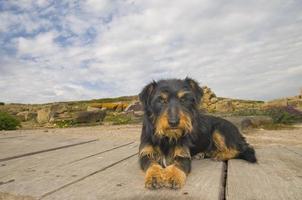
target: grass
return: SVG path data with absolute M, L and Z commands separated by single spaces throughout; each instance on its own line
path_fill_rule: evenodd
M 288 124 L 301 123 L 302 121 L 302 112 L 298 110 L 291 106 L 286 106 L 282 107 L 277 107 L 267 110 L 267 114 L 272 117 L 273 121 L 273 123 L 280 124 Z
M 126 114 L 122 114 L 118 113 L 108 112 L 104 120 L 106 122 L 108 122 L 112 124 L 113 125 L 117 125 L 128 124 L 135 123 L 131 116 L 130 116 Z
M 255 116 L 264 115 L 268 115 L 267 111 L 263 110 L 255 109 L 241 109 L 243 110 L 239 110 L 232 113 L 233 116 Z
M 104 122 L 105 122 L 109 123 L 113 125 L 130 124 L 139 123 L 143 120 L 142 119 L 141 117 L 136 117 L 130 114 L 120 113 L 112 112 L 108 112 L 104 120 Z
M 21 124 L 19 120 L 13 116 L 5 112 L 1 112 L 0 110 L 0 130 L 16 130 L 19 126 L 20 128 Z
M 274 123 L 270 124 L 264 124 L 258 127 L 254 127 L 257 128 L 261 128 L 267 130 L 286 130 L 291 129 L 295 129 L 297 128 L 293 126 L 288 124 L 279 124 Z
M 132 101 L 138 98 L 136 97 L 138 96 L 121 96 L 123 97 L 111 98 L 95 99 L 94 99 L 90 101 L 87 102 L 91 103 L 110 103 L 117 102 Z
M 108 110 L 115 110 L 119 109 L 120 111 L 125 110 L 125 109 L 129 104 L 129 102 L 125 102 L 121 103 L 117 102 L 112 102 L 108 103 L 91 103 L 90 106 L 98 108 L 106 108 Z
M 234 112 L 233 115 L 236 116 L 257 116 L 262 115 L 271 117 L 273 119 L 273 123 L 276 124 L 288 124 L 301 123 L 302 121 L 302 112 L 298 110 L 291 106 L 285 106 L 281 107 L 274 107 L 263 110 L 255 109 L 246 109 Z
M 77 124 L 72 120 L 63 120 L 55 122 L 55 127 L 60 128 L 66 128 L 75 126 Z

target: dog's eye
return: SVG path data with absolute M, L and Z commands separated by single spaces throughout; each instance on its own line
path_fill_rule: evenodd
M 188 96 L 184 96 L 180 98 L 180 102 L 184 104 L 187 103 L 194 103 L 194 98 L 192 96 L 186 95 Z
M 180 102 L 182 103 L 186 102 L 186 98 L 185 97 L 181 97 L 183 98 L 180 98 Z
M 165 99 L 161 97 L 159 97 L 158 100 L 158 102 L 162 104 L 166 104 L 167 103 L 166 99 Z

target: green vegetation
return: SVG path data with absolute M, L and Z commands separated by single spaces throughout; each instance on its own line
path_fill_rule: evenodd
M 0 102 L 0 106 L 5 105 L 5 103 L 4 102 Z
M 253 109 L 244 109 L 233 112 L 232 115 L 237 116 L 255 116 L 264 115 L 268 115 L 266 111 L 265 110 L 261 110 L 252 108 Z
M 72 120 L 63 120 L 55 122 L 55 127 L 62 128 L 66 128 L 74 126 L 76 123 Z
M 302 112 L 298 110 L 291 106 L 287 106 L 283 107 L 278 107 L 267 110 L 267 114 L 272 117 L 273 121 L 273 123 L 278 124 L 289 124 L 298 123 L 302 122 Z
M 13 130 L 18 129 L 16 128 L 20 126 L 20 121 L 14 117 L 7 113 L 3 112 L 0 111 L 0 130 Z
M 130 102 L 134 100 L 137 100 L 138 98 L 138 96 L 121 96 L 123 97 L 107 98 L 95 99 L 89 100 L 77 101 L 73 103 L 106 103 L 123 102 Z
M 138 97 L 136 96 L 121 96 L 123 97 L 111 98 L 95 99 L 94 99 L 88 102 L 99 103 L 110 103 L 115 102 L 128 101 L 132 101 Z
M 274 107 L 263 110 L 255 109 L 246 109 L 234 112 L 233 115 L 238 116 L 253 116 L 262 115 L 271 117 L 273 120 L 273 124 L 287 124 L 287 125 L 295 123 L 301 123 L 302 121 L 302 112 L 298 110 L 291 106 L 285 106 L 283 107 Z
M 109 124 L 115 125 L 128 124 L 141 123 L 142 121 L 142 116 L 135 116 L 134 114 L 130 113 L 127 114 L 127 113 L 108 112 L 107 112 L 107 114 L 104 120 L 104 122 L 111 123 Z
M 108 112 L 104 120 L 105 122 L 109 122 L 113 124 L 114 125 L 128 124 L 132 122 L 132 120 L 131 116 L 130 116 L 123 114 L 115 113 L 111 112 L 111 113 Z
M 253 127 L 256 128 L 261 128 L 267 130 L 286 130 L 291 129 L 295 129 L 297 128 L 293 126 L 288 124 L 276 124 L 272 123 L 274 124 L 263 124 L 258 127 Z

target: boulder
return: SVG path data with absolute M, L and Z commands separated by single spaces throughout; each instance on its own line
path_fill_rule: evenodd
M 216 104 L 216 111 L 219 112 L 232 112 L 234 109 L 234 107 L 231 100 L 224 100 L 222 101 L 218 101 Z
M 124 110 L 123 104 L 122 103 L 118 103 L 120 104 L 117 104 L 117 106 L 115 110 L 116 112 L 120 112 Z
M 52 108 L 50 108 L 53 113 L 60 114 L 68 111 L 68 106 L 65 104 L 61 103 L 57 103 L 55 104 L 54 104 L 50 107 Z
M 242 118 L 241 124 L 240 122 L 239 128 L 244 129 L 248 129 L 253 128 L 253 123 L 251 119 L 249 118 L 244 118 L 243 120 Z
M 22 121 L 28 121 L 36 118 L 37 117 L 37 113 L 28 111 L 25 111 L 17 113 L 17 115 L 16 115 L 18 118 L 19 119 Z
M 132 103 L 128 106 L 127 107 L 125 110 L 126 112 L 133 111 L 142 111 L 143 109 L 143 108 L 140 102 L 138 101 L 136 101 Z
M 263 125 L 272 124 L 273 122 L 272 118 L 268 116 L 231 116 L 227 117 L 223 117 L 227 120 L 231 122 L 237 126 L 238 128 L 243 129 L 255 128 L 259 127 Z
M 213 104 L 219 101 L 218 100 L 216 97 L 214 97 L 210 99 L 210 102 Z
M 134 116 L 137 117 L 142 117 L 144 115 L 144 111 L 132 111 L 134 112 Z
M 36 117 L 37 122 L 41 124 L 49 122 L 49 121 L 53 116 L 54 114 L 49 107 L 47 108 L 43 108 L 37 111 L 37 119 Z
M 247 116 L 249 117 L 244 117 L 241 121 L 240 128 L 243 129 L 251 128 L 255 128 L 259 127 L 263 125 L 271 124 L 273 123 L 273 119 L 271 117 L 267 116 Z
M 87 107 L 87 111 L 99 111 L 103 109 L 95 107 L 89 106 Z
M 79 112 L 76 117 L 75 120 L 75 122 L 80 123 L 91 123 L 103 121 L 106 115 L 106 111 L 100 110 L 98 111 L 87 111 Z
M 203 91 L 203 102 L 207 104 L 207 103 L 211 102 L 212 97 L 213 98 L 216 98 L 216 96 L 214 92 L 209 88 L 205 86 L 206 87 L 202 87 Z

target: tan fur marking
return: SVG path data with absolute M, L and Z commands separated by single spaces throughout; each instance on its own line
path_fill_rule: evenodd
M 160 95 L 161 96 L 163 100 L 167 101 L 168 99 L 168 94 L 163 92 L 161 92 Z
M 171 129 L 169 126 L 168 118 L 168 114 L 166 110 L 157 120 L 156 123 L 156 134 L 159 136 L 166 136 L 170 138 L 177 139 L 183 135 L 183 131 L 185 130 L 187 132 L 191 132 L 193 128 L 192 125 L 190 117 L 186 114 L 181 111 L 180 110 L 179 116 L 180 114 L 180 121 L 177 129 Z
M 169 126 L 168 120 L 168 116 L 167 112 L 164 112 L 158 119 L 156 123 L 156 134 L 159 136 L 166 136 L 172 139 L 176 139 L 180 137 L 182 134 L 182 130 L 180 129 L 170 129 Z
M 214 159 L 219 160 L 226 160 L 231 159 L 237 156 L 239 152 L 235 149 L 233 148 L 229 148 L 226 146 L 224 136 L 223 136 L 217 131 L 213 133 L 213 140 L 215 145 L 217 149 L 217 150 L 212 153 L 211 155 Z
M 156 189 L 161 187 L 164 186 L 164 178 L 163 169 L 159 164 L 155 163 L 154 163 L 150 165 L 150 166 L 147 170 L 145 176 L 145 187 L 151 189 Z
M 174 158 L 177 157 L 187 158 L 191 158 L 189 149 L 187 147 L 177 146 L 176 145 L 174 152 Z
M 165 130 L 169 127 L 168 120 L 168 115 L 166 111 L 160 116 L 159 117 L 156 122 L 156 134 L 160 136 L 163 136 L 165 132 Z
M 186 94 L 191 92 L 187 91 L 184 91 L 182 90 L 177 93 L 177 97 L 180 98 L 184 96 Z
M 186 179 L 186 175 L 183 171 L 173 164 L 174 165 L 170 165 L 164 169 L 164 178 L 165 186 L 171 188 L 175 189 L 179 189 L 184 186 Z
M 139 155 L 140 157 L 147 156 L 147 157 L 156 161 L 158 160 L 160 156 L 159 153 L 158 149 L 153 147 L 154 146 L 148 145 L 147 145 L 141 149 L 139 153 Z
M 180 122 L 179 127 L 180 127 L 190 133 L 191 132 L 193 128 L 192 126 L 192 122 L 190 116 L 189 116 L 183 112 L 181 110 L 179 114 L 180 116 Z

